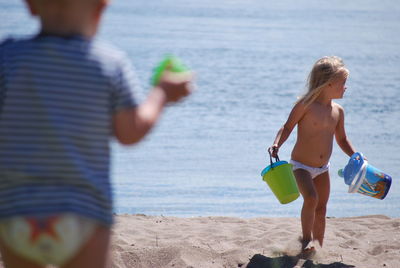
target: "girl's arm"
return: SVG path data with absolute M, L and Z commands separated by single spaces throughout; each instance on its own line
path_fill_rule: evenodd
M 350 141 L 347 137 L 345 130 L 344 123 L 344 111 L 342 107 L 338 105 L 339 109 L 339 121 L 336 128 L 335 132 L 335 136 L 337 143 L 340 147 L 348 156 L 352 156 L 356 151 Z
M 277 134 L 273 145 L 268 149 L 272 154 L 273 157 L 277 157 L 277 154 L 282 144 L 287 140 L 291 133 L 293 129 L 296 125 L 301 119 L 304 115 L 306 111 L 306 107 L 303 103 L 299 102 L 293 108 L 286 122 L 280 129 Z

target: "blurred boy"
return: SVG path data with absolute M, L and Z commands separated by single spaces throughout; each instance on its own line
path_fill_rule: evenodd
M 20 40 L 8 39 L 0 43 L 0 250 L 6 267 L 24 268 L 43 267 L 50 264 L 60 267 L 89 268 L 105 267 L 112 223 L 112 200 L 109 169 L 110 162 L 109 139 L 112 134 L 123 144 L 132 144 L 141 140 L 157 121 L 165 105 L 169 102 L 176 102 L 190 93 L 190 75 L 178 81 L 174 75 L 167 72 L 141 105 L 137 105 L 130 91 L 137 87 L 134 73 L 125 54 L 94 39 L 103 12 L 108 0 L 25 0 L 31 14 L 40 18 L 41 32 L 32 38 Z

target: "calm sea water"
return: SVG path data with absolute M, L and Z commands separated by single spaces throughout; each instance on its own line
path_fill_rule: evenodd
M 197 91 L 183 103 L 167 109 L 160 123 L 142 143 L 131 147 L 124 147 L 113 143 L 113 176 L 116 213 L 142 213 L 152 215 L 193 216 L 220 215 L 246 217 L 273 216 L 298 217 L 302 203 L 301 198 L 287 205 L 280 205 L 261 178 L 260 173 L 267 163 L 266 147 L 272 143 L 277 131 L 286 119 L 297 96 L 303 92 L 306 77 L 316 59 L 326 55 L 337 55 L 343 58 L 351 72 L 345 99 L 337 101 L 345 108 L 347 133 L 355 146 L 368 157 L 370 163 L 392 176 L 393 183 L 387 198 L 383 201 L 357 194 L 348 194 L 346 185 L 336 174 L 348 161 L 347 156 L 335 145 L 331 161 L 331 195 L 328 207 L 328 216 L 338 217 L 371 214 L 383 214 L 400 218 L 400 104 L 400 8 L 396 0 L 358 0 L 354 1 L 336 0 L 323 3 L 317 0 L 306 1 L 225 0 L 117 1 L 112 3 L 105 15 L 99 36 L 128 52 L 142 81 L 144 89 L 136 94 L 141 98 L 147 94 L 149 78 L 153 67 L 166 53 L 175 53 L 197 72 Z M 0 0 L 0 38 L 10 35 L 24 35 L 36 32 L 39 24 L 27 14 L 22 1 Z M 296 134 L 295 130 L 281 150 L 281 159 L 289 160 Z

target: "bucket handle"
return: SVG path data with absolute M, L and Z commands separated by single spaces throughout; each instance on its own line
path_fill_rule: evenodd
M 270 165 L 272 169 L 273 167 L 272 156 L 271 149 L 272 148 L 268 148 L 268 150 L 270 161 Z M 273 158 L 275 158 L 275 162 L 274 163 L 278 162 L 279 161 L 280 161 L 278 154 L 277 155 L 277 156 Z

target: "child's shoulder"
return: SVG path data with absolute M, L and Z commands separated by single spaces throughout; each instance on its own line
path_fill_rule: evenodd
M 34 40 L 36 35 L 27 35 L 17 36 L 9 35 L 11 36 L 7 36 L 2 39 L 0 39 L 0 46 L 5 47 L 5 46 L 22 45 L 27 44 L 31 42 Z
M 8 37 L 2 40 L 0 40 L 0 47 L 3 47 L 13 42 L 15 39 L 10 37 Z
M 91 58 L 94 59 L 101 64 L 105 69 L 110 70 L 119 70 L 128 68 L 132 68 L 130 58 L 127 53 L 123 50 L 106 41 L 96 39 L 91 43 L 91 48 L 89 53 Z
M 98 39 L 94 39 L 93 38 L 92 43 L 93 48 L 113 58 L 118 59 L 125 58 L 126 56 L 126 52 L 114 45 L 106 41 Z
M 5 49 L 5 48 L 17 43 L 21 40 L 18 39 L 13 37 L 8 37 L 6 38 L 5 38 L 1 40 L 0 41 L 0 49 Z
M 18 38 L 12 37 L 8 37 L 0 41 L 0 60 L 3 61 L 5 56 L 12 54 L 18 54 L 18 50 L 19 51 L 25 47 L 26 47 L 27 39 Z
M 331 103 L 331 108 L 335 110 L 339 110 L 342 111 L 344 110 L 342 106 L 339 104 L 333 101 Z M 315 103 L 317 102 L 313 102 L 306 107 L 310 109 L 310 111 L 313 107 L 317 107 L 317 108 L 321 107 L 321 104 Z
M 343 107 L 339 104 L 335 102 L 332 101 L 332 108 L 340 111 L 344 111 Z
M 341 118 L 344 117 L 344 109 L 341 105 L 337 103 L 332 101 L 332 108 L 333 112 L 341 117 Z
M 127 55 L 124 51 L 105 41 L 96 39 L 88 39 L 78 36 L 67 38 L 57 36 L 47 35 L 42 36 L 36 35 L 37 36 L 17 37 L 10 37 L 0 40 L 0 50 L 1 54 L 10 55 L 20 55 L 22 52 L 35 55 L 35 57 L 38 57 L 49 54 L 46 52 L 50 50 L 53 52 L 71 56 L 71 58 L 78 58 L 81 60 L 86 59 L 104 63 L 105 65 L 118 66 L 125 63 L 128 59 Z
M 19 37 L 15 37 L 11 36 L 7 37 L 2 40 L 0 40 L 0 51 L 5 54 L 12 54 L 29 49 L 32 47 L 32 43 L 34 39 L 32 36 Z
M 71 50 L 78 49 L 82 49 L 87 50 L 87 48 L 90 48 L 97 52 L 103 53 L 115 58 L 122 58 L 125 56 L 125 52 L 113 45 L 105 41 L 96 39 L 87 39 L 79 36 L 75 36 L 68 38 L 61 37 L 48 35 L 49 36 L 33 35 L 35 36 L 17 37 L 7 37 L 0 41 L 0 47 L 17 47 L 30 46 L 34 44 L 40 45 L 38 44 L 44 45 L 43 47 L 47 47 L 46 45 L 52 45 L 62 49 L 64 47 L 68 48 Z

